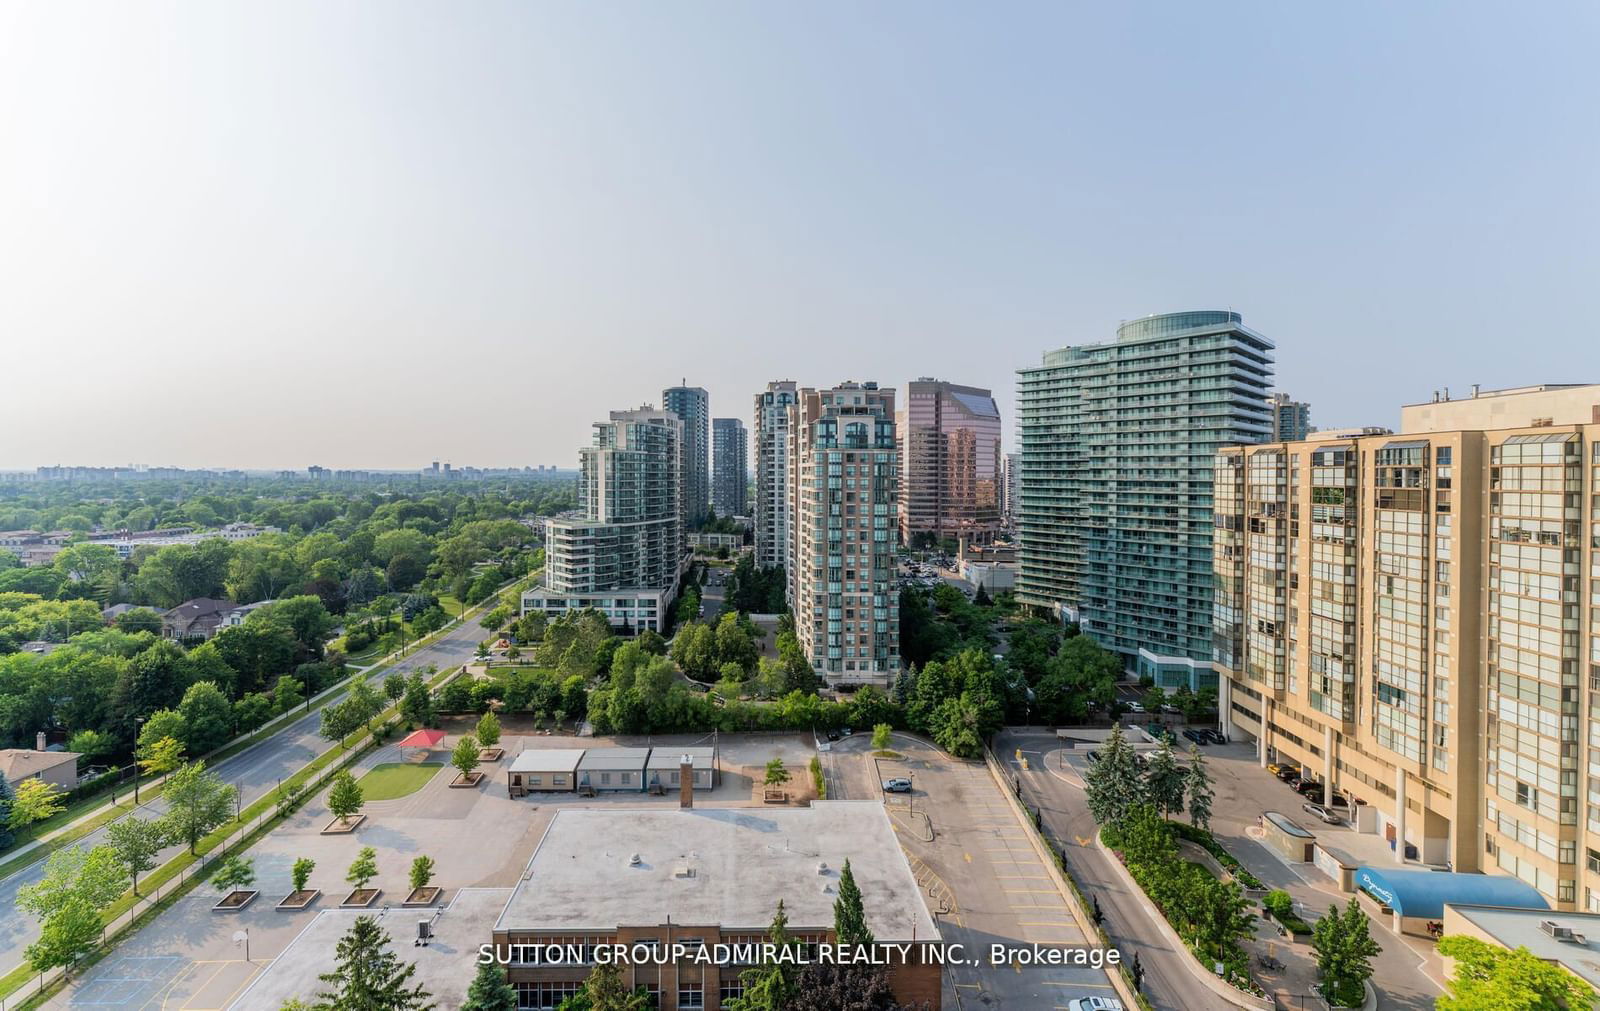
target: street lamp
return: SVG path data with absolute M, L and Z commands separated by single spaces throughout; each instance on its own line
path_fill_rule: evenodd
M 914 771 L 909 771 L 908 776 L 911 787 L 908 797 L 910 814 L 914 818 L 915 789 L 914 782 Z
M 139 805 L 139 765 L 137 752 L 138 748 L 138 740 L 140 728 L 144 721 L 144 717 L 135 717 L 135 729 L 134 768 L 135 805 L 137 809 Z

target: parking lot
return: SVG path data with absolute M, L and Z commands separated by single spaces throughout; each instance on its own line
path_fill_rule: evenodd
M 1062 1008 L 1079 996 L 1116 996 L 1105 971 L 1086 967 L 986 964 L 990 944 L 1062 946 L 1085 945 L 1085 936 L 1006 797 L 983 764 L 954 760 L 924 742 L 897 733 L 891 745 L 900 758 L 875 757 L 865 736 L 858 734 L 835 743 L 826 760 L 830 797 L 883 799 L 945 940 L 965 944 L 968 953 L 981 952 L 985 964 L 952 966 L 946 972 L 946 1008 Z M 884 793 L 883 780 L 900 777 L 912 779 L 913 789 L 906 793 Z

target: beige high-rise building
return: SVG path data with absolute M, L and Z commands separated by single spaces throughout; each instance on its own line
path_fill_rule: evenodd
M 1555 907 L 1600 910 L 1600 386 L 1547 386 L 1482 393 L 1405 407 L 1400 435 L 1319 434 L 1305 441 L 1236 447 L 1218 453 L 1216 471 L 1214 661 L 1220 676 L 1223 732 L 1259 742 L 1259 761 L 1292 764 L 1350 800 L 1358 828 L 1393 840 L 1397 862 L 1412 848 L 1422 862 L 1515 875 L 1540 890 Z
M 898 518 L 899 472 L 893 389 L 879 389 L 876 383 L 845 383 L 833 389 L 800 389 L 788 412 L 788 467 L 790 514 L 787 571 L 795 633 L 819 678 L 830 684 L 889 684 L 900 670 L 898 596 L 895 567 Z

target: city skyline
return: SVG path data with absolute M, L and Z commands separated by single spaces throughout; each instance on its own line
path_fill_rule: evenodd
M 1396 425 L 1395 404 L 1424 402 L 1434 390 L 1600 378 L 1550 374 L 1594 316 L 1600 176 L 1580 97 L 1594 92 L 1594 10 L 1578 6 L 1513 20 L 1490 9 L 1379 8 L 1333 21 L 1310 9 L 1020 8 L 1008 19 L 953 7 L 736 11 L 479 6 L 471 15 L 417 5 L 375 6 L 217 5 L 175 18 L 106 5 L 91 22 L 48 4 L 13 7 L 0 36 L 0 89 L 30 98 L 1 112 L 16 156 L 0 164 L 0 265 L 10 289 L 0 308 L 10 386 L 0 404 L 0 468 L 148 461 L 179 466 L 415 468 L 420 460 L 465 458 L 473 440 L 516 431 L 527 462 L 571 466 L 595 404 L 641 403 L 688 371 L 718 405 L 742 404 L 775 377 L 835 382 L 821 362 L 848 356 L 857 374 L 897 388 L 921 374 L 994 390 L 1015 450 L 1013 372 L 1055 348 L 1101 341 L 1129 318 L 1195 307 L 1235 308 L 1279 341 L 1279 387 L 1315 405 L 1319 426 Z M 1505 356 L 1506 335 L 1541 333 L 1549 355 Z

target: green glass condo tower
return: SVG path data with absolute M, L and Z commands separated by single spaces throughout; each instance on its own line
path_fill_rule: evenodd
M 1016 596 L 1021 603 L 1079 623 L 1083 631 L 1132 660 L 1143 650 L 1156 656 L 1211 660 L 1213 460 L 1218 447 L 1263 442 L 1273 430 L 1266 396 L 1273 377 L 1273 342 L 1243 326 L 1240 314 L 1229 311 L 1192 311 L 1146 317 L 1121 325 L 1114 342 L 1062 348 L 1045 354 L 1041 365 L 1018 371 L 1020 571 Z

